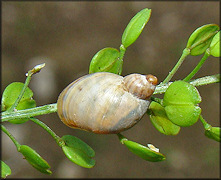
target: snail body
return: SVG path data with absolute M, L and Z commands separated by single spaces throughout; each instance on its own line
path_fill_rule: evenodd
M 119 133 L 135 125 L 142 117 L 151 103 L 147 99 L 151 96 L 155 89 L 157 82 L 157 78 L 152 75 L 130 74 L 130 75 L 123 77 L 112 73 L 104 72 L 95 73 L 86 75 L 76 80 L 66 87 L 59 96 L 57 104 L 58 114 L 63 123 L 72 128 L 78 128 L 96 133 L 103 134 Z

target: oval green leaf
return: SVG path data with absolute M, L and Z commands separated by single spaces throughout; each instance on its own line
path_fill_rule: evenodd
M 141 33 L 143 29 L 149 20 L 151 13 L 151 9 L 145 8 L 136 14 L 130 21 L 123 33 L 122 38 L 122 44 L 123 44 L 125 48 L 129 47 L 130 45 L 134 43 Z
M 159 132 L 164 134 L 167 135 L 177 135 L 179 133 L 180 129 L 180 127 L 172 123 L 168 118 L 165 111 L 164 107 L 160 105 L 160 104 L 153 101 L 152 101 L 149 107 L 150 115 L 150 119 L 153 125 Z
M 219 142 L 221 142 L 221 133 L 220 135 L 221 128 L 219 127 L 210 127 L 210 128 L 205 130 L 205 136 L 206 136 L 211 139 L 215 140 Z
M 2 96 L 2 111 L 6 111 L 14 104 L 20 93 L 21 92 L 24 85 L 24 83 L 18 82 L 14 82 L 10 84 L 5 88 L 5 89 Z M 33 93 L 31 89 L 27 87 L 17 107 L 15 108 L 18 110 L 26 109 L 36 107 L 36 103 L 34 99 L 32 99 L 33 95 Z M 11 123 L 18 124 L 23 123 L 29 120 L 30 119 L 17 119 L 13 120 L 8 121 Z
M 167 116 L 171 122 L 179 126 L 183 127 L 187 127 L 192 125 L 196 123 L 198 120 L 201 113 L 201 108 L 197 106 L 191 105 L 170 105 L 165 107 L 165 111 L 167 115 Z
M 126 139 L 123 135 L 119 134 L 118 135 L 120 142 L 126 146 L 130 151 L 143 159 L 147 161 L 155 162 L 162 161 L 166 159 L 165 156 L 157 151 L 155 150 L 158 148 L 151 148 L 144 146 L 140 144 Z M 152 145 L 151 145 L 152 147 L 154 146 Z
M 163 106 L 164 104 L 166 114 L 170 121 L 175 124 L 182 127 L 190 126 L 196 123 L 201 113 L 201 109 L 198 105 L 201 101 L 201 97 L 198 91 L 195 87 L 188 83 L 180 80 L 181 81 L 176 81 L 171 84 L 166 91 L 163 100 Z
M 169 86 L 164 95 L 163 101 L 163 105 L 165 106 L 172 105 L 189 105 L 187 104 L 193 105 L 191 104 L 195 105 L 201 102 L 201 97 L 197 89 L 193 86 L 187 82 L 181 80 L 173 82 L 170 86 Z
M 188 40 L 186 48 L 188 48 L 190 50 L 190 54 L 194 56 L 200 55 L 203 54 L 210 45 L 211 42 L 214 36 L 217 32 L 219 30 L 219 26 L 215 24 L 208 24 L 203 26 L 202 26 L 196 29 L 191 35 Z
M 210 46 L 210 54 L 215 57 L 220 57 L 220 30 L 213 38 L 211 43 Z
M 6 178 L 7 176 L 11 174 L 11 170 L 9 166 L 2 161 L 1 162 L 1 178 Z
M 14 103 L 18 97 L 24 85 L 24 83 L 18 82 L 14 82 L 10 84 L 5 88 L 5 89 L 2 96 L 2 105 L 4 109 L 3 109 L 4 111 L 9 109 Z M 21 110 L 21 109 L 25 109 L 29 108 L 36 107 L 36 103 L 35 102 L 32 98 L 33 94 L 32 90 L 29 88 L 28 87 L 25 91 L 23 96 L 21 100 L 16 109 Z M 27 104 L 25 103 L 26 101 L 27 103 Z
M 95 153 L 93 149 L 88 145 L 84 142 L 78 138 L 70 135 L 66 135 L 61 138 L 65 141 L 65 145 L 62 146 L 62 149 L 68 159 L 76 164 L 85 168 L 92 168 L 95 164 L 95 160 L 91 158 L 95 156 Z
M 117 49 L 108 47 L 109 48 L 105 48 L 97 52 L 92 59 L 89 68 L 89 73 L 102 72 L 109 72 L 114 73 L 120 75 L 122 71 L 122 69 L 123 61 L 119 59 L 120 52 Z
M 37 152 L 28 146 L 26 145 L 21 145 L 19 149 L 19 152 L 22 153 L 26 160 L 35 168 L 39 171 L 46 174 L 50 174 L 53 173 L 49 170 L 50 166 Z

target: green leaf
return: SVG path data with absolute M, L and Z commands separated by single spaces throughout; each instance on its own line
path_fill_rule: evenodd
M 214 56 L 215 57 L 220 57 L 220 30 L 213 38 L 211 43 L 210 46 L 210 54 Z
M 120 75 L 122 71 L 122 67 L 123 61 L 119 59 L 119 55 L 120 55 L 119 51 L 117 49 L 108 47 L 109 48 L 105 48 L 97 52 L 92 59 L 90 65 L 89 69 L 89 73 L 102 72 L 109 72 L 113 73 L 118 74 Z
M 10 84 L 5 88 L 5 89 L 2 96 L 2 111 L 6 111 L 14 104 L 20 93 L 21 92 L 24 85 L 24 83 L 18 82 L 14 82 Z M 34 99 L 32 99 L 33 93 L 31 89 L 29 88 L 28 87 L 25 91 L 23 96 L 16 109 L 19 110 L 31 108 L 36 107 L 36 103 Z M 23 123 L 29 120 L 28 118 L 24 119 L 19 119 L 11 120 L 8 122 L 18 124 Z
M 19 152 L 22 153 L 26 160 L 35 168 L 39 171 L 46 174 L 50 174 L 53 173 L 49 170 L 50 166 L 37 152 L 28 146 L 26 145 L 21 145 L 19 149 Z
M 8 110 L 14 103 L 18 97 L 24 85 L 24 83 L 18 82 L 14 82 L 10 84 L 9 84 L 6 88 L 3 93 L 2 100 L 2 105 L 4 106 L 4 110 Z M 18 110 L 25 109 L 29 108 L 36 107 L 35 101 L 32 99 L 33 93 L 31 89 L 29 88 L 27 88 L 17 108 Z M 25 103 L 26 101 L 27 103 L 27 104 Z
M 170 105 L 178 105 L 178 104 L 182 105 L 193 104 L 195 105 L 201 102 L 201 97 L 197 89 L 193 86 L 187 82 L 179 80 L 180 81 L 176 81 L 171 84 L 170 85 L 166 91 L 164 95 L 163 101 L 163 105 L 165 106 Z
M 152 101 L 149 107 L 149 110 L 147 111 L 151 111 L 150 118 L 151 121 L 154 126 L 159 132 L 164 134 L 167 135 L 177 135 L 179 133 L 180 129 L 180 127 L 171 122 L 168 118 L 165 111 L 164 107 L 160 105 L 160 104 L 153 101 Z
M 91 158 L 95 156 L 95 153 L 93 149 L 88 145 L 84 142 L 78 138 L 70 135 L 66 135 L 61 138 L 65 141 L 65 145 L 62 146 L 62 149 L 65 154 L 69 160 L 80 166 L 87 168 L 92 168 L 95 164 L 95 160 L 94 160 Z
M 194 56 L 200 55 L 203 54 L 210 45 L 211 42 L 214 36 L 217 32 L 219 30 L 219 26 L 215 24 L 208 24 L 203 26 L 202 26 L 198 28 L 193 32 L 189 38 L 186 48 L 188 48 L 190 50 L 190 54 Z
M 125 48 L 129 47 L 130 45 L 134 43 L 141 33 L 143 29 L 149 20 L 151 13 L 151 9 L 145 8 L 136 14 L 130 21 L 123 33 L 122 38 L 122 44 L 123 44 Z
M 183 127 L 190 126 L 196 123 L 201 113 L 201 108 L 197 104 L 201 102 L 201 98 L 200 95 L 198 91 L 195 87 L 188 83 L 184 81 L 174 81 L 168 88 L 165 93 L 163 100 L 163 106 L 164 104 L 166 114 L 170 121 L 175 124 Z
M 6 178 L 7 176 L 11 174 L 11 170 L 9 166 L 2 161 L 1 162 L 1 178 Z
M 179 126 L 184 127 L 190 126 L 196 123 L 198 120 L 201 113 L 201 108 L 197 106 L 191 105 L 168 105 L 170 106 L 166 106 L 165 109 L 167 116 L 168 117 L 170 121 Z
M 144 146 L 138 143 L 128 140 L 123 136 L 120 134 L 118 134 L 118 136 L 120 140 L 120 142 L 126 146 L 130 151 L 143 159 L 147 161 L 155 162 L 162 161 L 166 159 L 164 155 L 158 152 L 158 149 L 153 146 L 154 145 L 149 145 L 149 147 Z
M 211 127 L 205 130 L 205 135 L 209 138 L 215 140 L 219 142 L 221 142 L 221 136 L 220 132 L 221 128 L 219 127 L 212 127 L 211 125 Z

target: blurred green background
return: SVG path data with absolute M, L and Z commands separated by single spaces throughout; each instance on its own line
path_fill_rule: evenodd
M 46 66 L 41 72 L 33 76 L 29 87 L 33 90 L 35 99 L 38 106 L 56 102 L 59 94 L 69 83 L 83 75 L 87 74 L 90 61 L 96 52 L 105 47 L 119 48 L 123 31 L 130 20 L 136 13 L 145 8 L 153 9 L 151 18 L 136 42 L 128 48 L 124 58 L 123 75 L 132 73 L 151 74 L 157 76 L 160 82 L 165 78 L 177 61 L 186 45 L 189 36 L 197 28 L 206 24 L 215 23 L 219 25 L 220 5 L 218 1 L 186 1 L 180 2 L 172 1 L 162 2 L 146 1 L 140 2 L 135 1 L 119 2 L 97 1 L 87 2 L 9 2 L 3 1 L 2 7 L 2 92 L 7 85 L 14 81 L 25 82 L 25 73 L 36 65 L 45 62 Z M 42 174 L 29 165 L 16 150 L 15 146 L 6 135 L 2 133 L 2 159 L 13 169 L 10 178 L 145 178 L 220 178 L 219 155 L 220 150 L 219 143 L 205 137 L 203 127 L 200 121 L 189 128 L 182 128 L 177 136 L 166 136 L 158 132 L 151 123 L 147 115 L 134 127 L 122 133 L 131 140 L 144 144 L 150 143 L 160 148 L 160 152 L 166 155 L 167 159 L 162 162 L 155 163 L 144 161 L 127 150 L 125 146 L 121 145 L 116 135 L 99 135 L 79 130 L 72 129 L 64 125 L 59 119 L 56 113 L 38 117 L 60 136 L 67 134 L 73 135 L 78 137 L 90 145 L 96 151 L 96 166 L 91 169 L 85 169 L 70 162 L 65 156 L 50 135 L 38 126 L 31 122 L 19 125 L 5 123 L 5 125 L 18 140 L 22 144 L 30 145 L 50 163 L 53 174 L 49 176 Z M 200 104 L 204 118 L 213 126 L 219 126 L 220 104 L 219 84 L 213 84 L 198 88 L 203 100 Z M 194 78 L 219 73 L 219 58 L 209 57 L 200 71 Z M 182 79 L 194 68 L 202 56 L 198 57 L 188 57 L 172 80 Z

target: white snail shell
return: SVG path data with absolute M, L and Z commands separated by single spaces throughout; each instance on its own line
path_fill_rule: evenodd
M 103 134 L 118 133 L 131 127 L 137 123 L 143 116 L 149 106 L 150 102 L 146 99 L 151 96 L 155 89 L 157 83 L 157 79 L 155 76 L 151 75 L 131 74 L 124 77 L 112 73 L 104 72 L 95 73 L 86 75 L 76 80 L 66 87 L 59 96 L 57 104 L 58 114 L 63 123 L 72 128 L 78 128 L 96 133 Z

